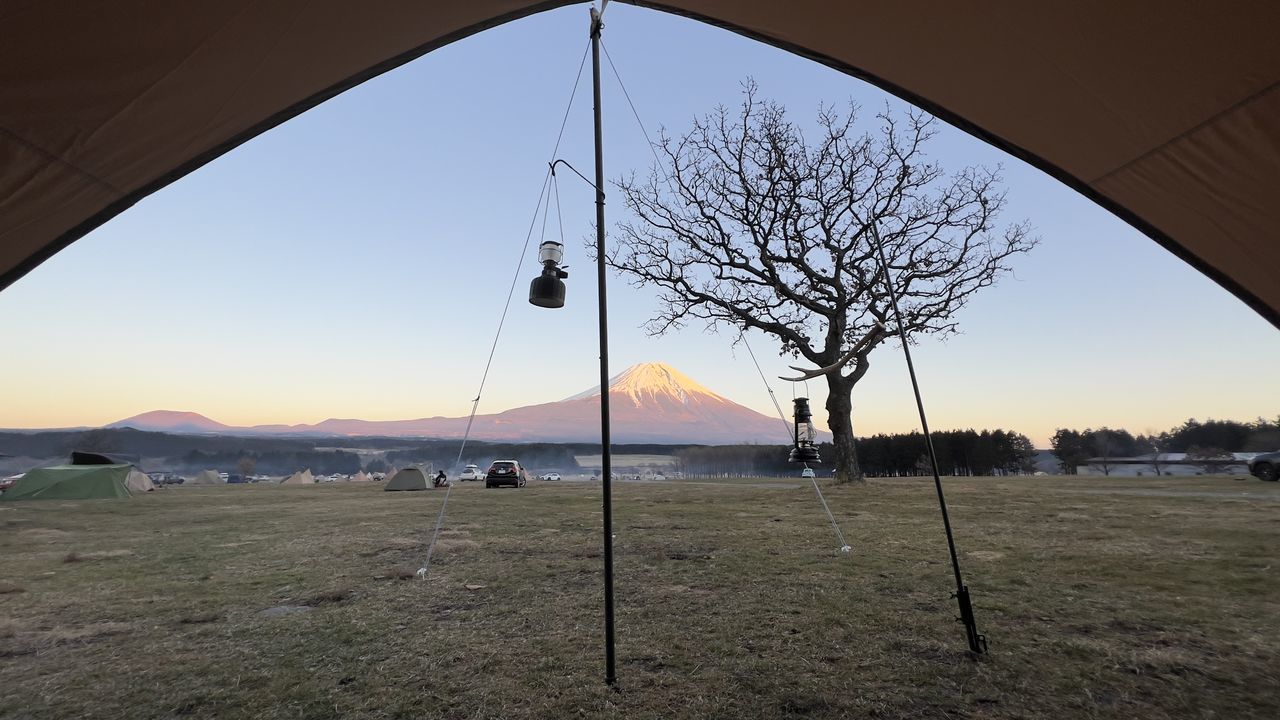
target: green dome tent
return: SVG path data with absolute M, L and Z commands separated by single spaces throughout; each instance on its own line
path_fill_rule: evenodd
M 426 490 L 429 486 L 426 476 L 420 468 L 410 467 L 399 471 L 387 483 L 384 489 L 388 491 L 405 491 Z
M 74 499 L 125 498 L 137 493 L 144 493 L 155 488 L 151 480 L 131 465 L 70 465 L 48 467 L 30 471 L 0 497 L 0 501 L 12 501 L 30 499 Z

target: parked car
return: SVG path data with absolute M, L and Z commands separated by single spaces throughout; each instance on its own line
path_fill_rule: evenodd
M 1247 462 L 1250 473 L 1262 480 L 1267 481 L 1277 481 L 1280 477 L 1280 451 L 1276 451 L 1255 456 Z
M 459 481 L 477 481 L 485 479 L 486 473 L 480 470 L 477 465 L 471 464 L 467 464 L 459 476 Z
M 550 481 L 557 481 L 561 480 L 561 475 L 557 472 L 550 472 L 539 476 L 539 480 Z
M 816 478 L 816 473 L 812 468 L 806 467 L 802 470 L 801 478 Z
M 527 473 L 517 460 L 495 460 L 488 469 L 485 480 L 486 488 L 498 487 L 504 485 L 510 485 L 517 488 L 525 486 L 527 479 Z

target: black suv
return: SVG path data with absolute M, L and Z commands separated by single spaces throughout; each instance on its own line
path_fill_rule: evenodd
M 506 485 L 518 488 L 525 486 L 528 476 L 517 460 L 496 460 L 491 465 L 486 474 L 485 483 L 486 488 L 491 488 Z
M 1266 481 L 1277 481 L 1280 470 L 1280 451 L 1257 455 L 1249 461 L 1248 466 L 1251 473 L 1260 479 Z

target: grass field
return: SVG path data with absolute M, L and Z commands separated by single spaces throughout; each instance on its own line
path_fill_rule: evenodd
M 854 553 L 842 556 L 811 488 L 626 483 L 615 486 L 619 690 L 602 686 L 599 485 L 535 483 L 519 491 L 456 487 L 428 579 L 416 579 L 444 492 L 385 493 L 377 485 L 176 487 L 131 500 L 0 504 L 0 717 L 511 718 L 623 717 L 1276 718 L 1280 709 L 1280 485 L 1253 480 L 1057 478 L 949 479 L 948 492 L 961 556 L 981 629 L 990 637 L 990 655 L 976 662 L 965 657 L 962 626 L 954 622 L 951 577 L 931 482 L 900 479 L 826 490 Z

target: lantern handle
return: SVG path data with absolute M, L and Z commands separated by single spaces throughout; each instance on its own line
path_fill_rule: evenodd
M 889 334 L 886 326 L 878 321 L 873 328 L 836 362 L 830 365 L 809 371 L 797 366 L 788 366 L 802 374 L 795 377 L 778 376 L 783 380 L 793 382 L 799 382 L 836 372 L 851 361 L 857 354 L 883 340 Z

